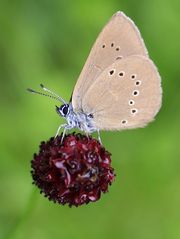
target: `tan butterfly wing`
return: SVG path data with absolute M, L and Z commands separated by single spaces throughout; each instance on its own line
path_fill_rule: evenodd
M 133 21 L 128 18 L 125 14 L 121 12 L 117 12 L 110 20 L 104 28 L 98 37 L 94 45 L 86 62 L 77 82 L 75 86 L 74 91 L 72 97 L 72 103 L 74 111 L 81 111 L 82 100 L 88 89 L 92 84 L 97 77 L 102 73 L 102 71 L 112 64 L 115 60 L 121 58 L 131 55 L 142 55 L 147 56 L 148 54 L 145 46 L 138 29 L 133 22 Z
M 92 113 L 94 117 L 94 124 L 97 129 L 104 130 L 118 130 L 130 128 L 142 127 L 154 119 L 154 117 L 159 110 L 161 105 L 161 93 L 160 76 L 154 64 L 149 58 L 142 56 L 129 56 L 113 63 L 113 64 L 104 70 L 87 91 L 82 100 L 82 109 L 86 114 Z

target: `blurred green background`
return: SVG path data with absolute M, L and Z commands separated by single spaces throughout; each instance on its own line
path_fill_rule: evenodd
M 178 144 L 180 128 L 180 63 L 179 59 L 180 47 L 180 0 L 137 0 L 110 1 L 104 0 L 88 1 L 80 0 L 74 1 L 50 0 L 13 0 L 0 0 L 0 77 L 1 89 L 0 98 L 1 110 L 0 123 L 1 127 L 0 148 L 1 155 L 0 162 L 0 238 L 7 239 L 28 239 L 32 238 L 45 239 L 76 239 L 107 238 L 120 239 L 180 239 L 180 148 Z M 40 82 L 58 92 L 64 99 L 69 99 L 74 85 L 82 68 L 91 47 L 101 29 L 111 16 L 111 15 L 119 10 L 123 11 L 134 20 L 141 32 L 151 57 L 157 65 L 162 78 L 163 92 L 163 106 L 155 121 L 146 128 L 119 132 L 102 132 L 103 143 L 112 154 L 112 163 L 117 175 L 116 180 L 110 188 L 110 192 L 102 196 L 101 201 L 77 208 L 71 208 L 54 204 L 43 197 L 35 187 L 31 184 L 30 163 L 33 153 L 37 151 L 40 141 L 48 139 L 55 134 L 58 125 L 64 121 L 55 113 L 55 101 L 46 98 L 28 94 L 25 89 L 29 87 L 38 89 Z

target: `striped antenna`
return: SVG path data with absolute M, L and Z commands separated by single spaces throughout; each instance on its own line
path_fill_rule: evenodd
M 50 90 L 46 88 L 41 84 L 40 83 L 41 88 L 46 91 L 50 93 L 51 94 L 47 94 L 40 92 L 36 91 L 30 88 L 27 89 L 27 91 L 31 92 L 29 93 L 38 94 L 44 96 L 46 96 L 53 99 L 57 100 L 63 103 L 64 104 L 66 104 L 66 101 L 56 94 Z

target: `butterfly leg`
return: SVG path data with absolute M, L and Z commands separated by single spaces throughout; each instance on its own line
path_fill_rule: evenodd
M 101 145 L 102 145 L 102 143 L 100 135 L 100 131 L 98 130 L 97 129 L 98 136 L 98 140 Z
M 68 125 L 67 124 L 63 124 L 59 126 L 55 136 L 55 138 L 58 136 L 59 132 L 62 127 L 64 128 Z
M 66 131 L 66 127 L 64 127 L 63 135 L 62 135 L 61 139 L 61 143 L 62 145 L 63 141 Z
M 89 141 L 89 134 L 86 132 L 85 131 L 86 136 L 88 139 Z
M 69 130 L 73 128 L 72 126 L 66 124 L 64 127 L 63 136 L 62 134 L 61 143 L 62 145 L 64 137 L 67 129 L 68 130 Z

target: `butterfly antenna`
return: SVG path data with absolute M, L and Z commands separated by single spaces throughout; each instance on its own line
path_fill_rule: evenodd
M 50 90 L 51 89 L 46 88 L 43 84 L 40 84 L 40 86 L 43 90 L 48 92 L 49 93 L 53 96 L 57 98 L 58 99 L 60 99 L 58 100 L 65 104 L 67 104 L 67 102 L 62 98 L 58 95 Z
M 55 96 L 42 93 L 29 88 L 26 90 L 30 92 L 30 93 L 37 94 L 44 96 L 50 97 L 51 98 L 62 102 L 59 98 L 60 97 L 57 97 Z M 63 102 L 63 103 L 64 103 L 65 102 Z

